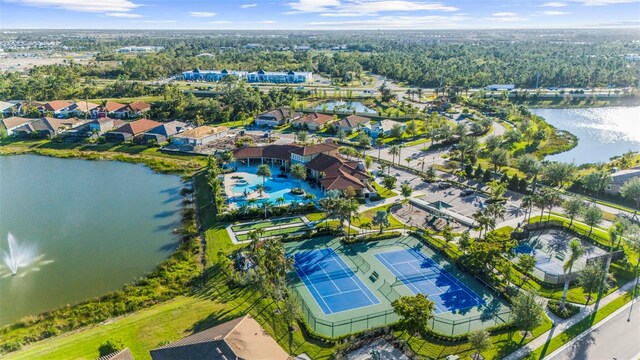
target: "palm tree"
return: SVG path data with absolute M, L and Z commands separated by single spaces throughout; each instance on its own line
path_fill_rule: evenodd
M 378 163 L 380 160 L 381 150 L 384 145 L 384 144 L 383 140 L 379 137 L 375 139 L 375 144 L 378 149 Z
M 410 157 L 408 157 L 404 160 L 407 162 L 407 167 L 410 167 L 410 164 L 413 159 Z
M 264 188 L 265 181 L 267 177 L 271 177 L 272 175 L 271 170 L 269 166 L 265 164 L 262 164 L 258 166 L 257 171 L 257 175 L 262 177 L 262 184 Z
M 533 196 L 529 195 L 526 195 L 522 197 L 521 201 L 521 205 L 525 210 L 525 214 L 524 222 L 527 222 L 527 214 L 529 214 L 529 218 L 531 217 L 530 216 L 533 204 Z
M 400 155 L 400 147 L 397 145 L 391 145 L 393 146 L 389 147 L 388 152 L 389 155 L 392 155 L 392 165 L 395 165 L 395 157 Z
M 350 234 L 352 221 L 355 218 L 360 218 L 357 212 L 359 207 L 359 203 L 354 199 L 345 199 L 341 201 L 340 210 L 341 214 L 348 220 L 348 229 L 347 238 L 349 238 L 351 233 Z
M 307 178 L 306 177 L 307 173 L 306 168 L 303 164 L 298 163 L 291 165 L 290 171 L 293 176 L 298 180 L 298 186 L 301 187 L 300 181 L 301 181 Z
M 418 160 L 418 164 L 422 165 L 421 166 L 421 173 L 424 173 L 424 166 L 426 162 L 426 158 L 422 157 L 424 158 L 420 158 L 420 160 Z
M 272 202 L 268 200 L 266 200 L 263 202 L 264 210 L 265 219 L 267 218 L 268 212 L 271 208 L 272 206 Z
M 584 252 L 584 249 L 581 244 L 579 240 L 574 238 L 571 241 L 569 245 L 569 255 L 563 266 L 563 269 L 565 273 L 565 281 L 564 285 L 563 292 L 560 304 L 560 309 L 564 310 L 565 306 L 566 297 L 569 287 L 570 280 L 573 266 L 576 260 L 580 258 Z
M 278 206 L 282 206 L 285 202 L 286 201 L 284 197 L 281 196 L 275 199 L 276 204 L 278 204 Z
M 251 198 L 247 200 L 247 205 L 248 203 L 249 207 L 253 207 L 254 203 L 255 205 L 257 201 L 255 198 Z
M 364 234 L 366 237 L 367 232 L 372 229 L 372 225 L 371 222 L 367 222 L 369 221 L 362 223 L 361 222 L 360 227 L 361 229 L 366 230 Z
M 255 187 L 258 191 L 261 197 L 262 197 L 263 193 L 265 189 L 265 188 L 264 184 L 257 184 Z

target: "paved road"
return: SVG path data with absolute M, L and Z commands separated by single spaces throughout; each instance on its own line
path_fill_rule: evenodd
M 545 358 L 551 360 L 571 360 L 575 359 L 594 360 L 616 359 L 619 360 L 635 360 L 640 358 L 640 303 L 634 304 L 631 321 L 627 322 L 629 311 L 628 307 L 598 327 L 591 330 L 583 337 L 556 353 L 552 353 L 550 356 Z

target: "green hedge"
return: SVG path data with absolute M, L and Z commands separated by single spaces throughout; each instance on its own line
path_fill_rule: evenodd
M 380 234 L 368 235 L 363 237 L 359 237 L 355 236 L 347 238 L 346 237 L 341 240 L 345 244 L 351 244 L 363 242 L 376 241 L 394 238 L 402 236 L 402 233 L 395 231 L 390 231 L 392 232 L 387 232 Z
M 560 309 L 560 301 L 556 300 L 549 300 L 547 304 L 547 308 L 555 315 L 563 319 L 567 319 L 575 315 L 580 312 L 580 307 L 567 302 L 565 302 L 565 309 L 563 310 Z

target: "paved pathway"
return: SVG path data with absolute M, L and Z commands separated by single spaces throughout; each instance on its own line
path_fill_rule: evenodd
M 594 305 L 584 306 L 581 312 L 571 318 L 555 324 L 553 328 L 530 342 L 504 358 L 504 360 L 515 360 L 522 359 L 528 355 L 532 351 L 544 345 L 548 341 L 555 337 L 576 323 L 590 315 L 594 310 Z M 603 298 L 598 305 L 601 308 L 621 296 L 633 287 L 635 280 L 632 280 L 614 292 Z

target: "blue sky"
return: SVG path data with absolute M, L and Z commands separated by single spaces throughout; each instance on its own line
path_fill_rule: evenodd
M 176 0 L 0 0 L 0 29 L 24 28 L 135 29 L 322 29 L 330 30 L 343 29 L 466 29 L 489 28 L 539 28 L 640 27 L 640 0 L 559 0 L 555 1 L 515 0 L 445 0 L 439 1 L 415 0 Z

